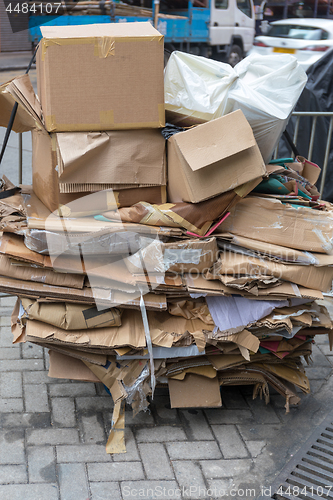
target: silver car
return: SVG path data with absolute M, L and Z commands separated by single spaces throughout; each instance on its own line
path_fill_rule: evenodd
M 306 71 L 310 66 L 326 54 L 328 50 L 333 48 L 333 20 L 328 19 L 310 18 L 295 18 L 276 21 L 269 24 L 268 31 L 263 35 L 255 37 L 253 47 L 249 53 L 253 53 L 265 55 L 285 53 L 294 55 L 302 68 Z

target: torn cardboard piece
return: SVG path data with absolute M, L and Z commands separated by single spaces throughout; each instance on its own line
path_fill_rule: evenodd
M 83 289 L 85 277 L 81 275 L 66 272 L 62 273 L 49 269 L 34 267 L 20 267 L 12 265 L 10 259 L 5 255 L 0 255 L 0 275 L 19 280 L 30 282 L 44 283 L 50 285 L 54 285 L 60 287 Z
M 57 300 L 64 302 L 79 303 L 95 305 L 97 302 L 100 307 L 112 307 L 121 305 L 122 308 L 140 308 L 140 300 L 137 293 L 128 293 L 120 291 L 116 288 L 115 289 L 97 288 L 92 289 L 86 286 L 82 290 L 57 286 L 12 279 L 0 276 L 0 291 L 13 295 L 17 295 L 22 297 L 42 299 L 54 301 Z M 151 293 L 144 294 L 145 305 L 147 309 L 166 310 L 167 306 L 166 298 L 165 294 L 155 295 Z
M 37 301 L 26 298 L 21 299 L 23 308 L 26 312 L 29 319 L 47 323 L 65 330 L 78 330 L 95 328 L 116 327 L 121 326 L 121 320 L 122 310 L 115 308 L 98 310 L 95 306 L 88 306 L 80 304 L 73 304 L 64 302 L 56 303 L 41 303 Z
M 320 267 L 311 265 L 304 266 L 300 265 L 274 262 L 267 259 L 247 256 L 229 251 L 221 252 L 219 261 L 214 265 L 209 274 L 216 278 L 222 275 L 222 282 L 224 275 L 236 276 L 254 276 L 260 279 L 260 277 L 272 276 L 278 279 L 291 282 L 311 289 L 315 289 L 324 292 L 328 292 L 332 289 L 333 275 L 333 267 L 327 266 Z
M 100 382 L 99 378 L 85 365 L 83 361 L 52 350 L 48 350 L 50 363 L 48 377 L 55 378 L 73 380 L 77 380 L 91 382 L 96 383 Z
M 221 231 L 227 232 L 265 242 L 280 245 L 282 233 L 285 242 L 288 242 L 288 246 L 295 249 L 321 253 L 331 253 L 333 249 L 333 212 L 326 203 L 327 210 L 316 210 L 306 207 L 295 208 L 289 205 L 285 205 L 275 198 L 271 199 L 252 196 L 241 199 L 230 211 L 230 216 L 221 224 Z
M 230 191 L 196 204 L 188 203 L 167 203 L 160 205 L 154 205 L 144 202 L 138 203 L 128 208 L 120 208 L 116 211 L 107 212 L 102 215 L 106 218 L 115 221 L 130 222 L 148 226 L 163 226 L 173 228 L 181 228 L 185 231 L 189 232 L 191 236 L 205 236 L 210 229 L 214 222 L 219 221 L 223 215 L 226 215 L 229 209 L 237 203 L 241 196 L 243 196 L 243 191 L 239 195 L 234 191 Z M 240 187 L 245 189 L 244 196 L 250 188 L 247 185 Z

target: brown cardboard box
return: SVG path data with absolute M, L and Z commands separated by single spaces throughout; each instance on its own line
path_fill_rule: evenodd
M 230 233 L 277 245 L 286 244 L 291 248 L 313 252 L 324 253 L 331 253 L 333 248 L 333 210 L 321 211 L 312 209 L 308 207 L 295 208 L 290 205 L 285 205 L 275 198 L 263 198 L 255 196 L 249 196 L 239 201 L 230 211 L 230 215 L 221 225 L 221 231 Z
M 168 141 L 168 199 L 172 202 L 179 202 L 183 201 L 196 203 L 233 189 L 243 184 L 258 178 L 266 173 L 266 168 L 251 128 L 242 112 L 238 110 L 225 116 L 197 126 L 186 131 L 175 134 Z
M 163 127 L 165 123 L 164 110 L 164 51 L 163 36 L 148 22 L 114 23 L 77 26 L 41 26 L 42 38 L 37 55 L 37 73 L 38 91 L 44 115 L 46 128 L 49 132 L 62 131 L 82 131 Z
M 28 127 L 32 132 L 32 145 L 33 189 L 42 202 L 53 212 L 61 205 L 66 205 L 78 198 L 93 192 L 110 189 L 114 192 L 93 199 L 93 203 L 86 199 L 83 204 L 90 213 L 99 213 L 121 206 L 130 206 L 140 201 L 152 203 L 166 203 L 166 172 L 165 141 L 159 130 L 146 129 L 142 130 L 115 130 L 104 132 L 74 132 L 49 134 L 44 127 L 41 108 L 32 86 L 28 75 L 22 75 L 0 88 L 0 97 L 8 96 L 19 103 L 19 120 L 17 127 Z
M 52 211 L 92 192 L 109 189 L 107 197 L 102 193 L 95 196 L 92 204 L 86 198 L 83 204 L 90 213 L 99 213 L 122 206 L 130 206 L 140 201 L 152 203 L 164 203 L 166 199 L 166 174 L 165 141 L 158 130 L 133 130 L 85 133 L 85 132 L 50 134 L 40 129 L 32 129 L 32 146 L 33 190 L 42 202 Z

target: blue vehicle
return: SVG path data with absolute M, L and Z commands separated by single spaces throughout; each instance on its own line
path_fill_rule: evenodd
M 46 0 L 34 5 L 39 6 L 39 12 L 30 12 L 29 21 L 29 29 L 31 40 L 35 46 L 41 38 L 40 25 L 78 25 L 117 22 L 129 22 L 150 21 L 164 35 L 165 47 L 167 51 L 179 50 L 220 60 L 234 65 L 245 56 L 252 46 L 255 33 L 255 20 L 253 0 L 154 0 L 153 5 L 149 8 L 108 0 L 100 2 L 88 0 L 76 2 L 50 3 Z

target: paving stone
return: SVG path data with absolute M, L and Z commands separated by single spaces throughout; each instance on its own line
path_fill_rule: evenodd
M 84 465 L 76 463 L 70 464 L 59 464 L 57 468 L 58 472 L 60 493 L 61 500 L 69 500 L 88 499 L 89 497 L 88 483 Z
M 45 412 L 49 411 L 49 404 L 46 384 L 27 384 L 24 386 L 25 404 L 27 412 Z
M 313 346 L 312 344 L 312 351 L 311 358 L 313 362 L 313 365 L 330 367 L 330 364 L 326 357 L 318 346 L 314 344 Z M 306 370 L 307 372 L 307 368 L 306 366 Z
M 252 411 L 254 418 L 255 422 L 261 424 L 269 424 L 280 423 L 280 420 L 276 414 L 272 405 L 266 404 L 264 400 L 257 398 L 253 401 L 252 397 L 248 397 L 248 403 Z
M 186 423 L 186 429 L 191 438 L 195 440 L 214 440 L 214 437 L 205 417 L 204 413 L 200 410 L 192 410 L 187 410 L 179 411 Z
M 1 297 L 0 300 L 0 307 L 3 308 L 14 308 L 15 304 L 16 304 L 17 298 L 16 296 L 10 296 L 6 297 Z M 0 311 L 1 313 L 1 309 Z
M 131 410 L 129 411 L 125 411 L 125 418 L 126 426 L 139 425 L 151 425 L 155 423 L 153 415 L 151 414 L 149 410 L 144 412 L 145 411 L 142 411 L 133 416 L 133 411 Z M 111 417 L 110 420 L 111 422 Z
M 11 324 L 11 320 L 10 315 L 6 316 L 8 315 L 1 315 L 0 318 L 0 325 L 1 327 L 6 326 L 10 326 Z
M 124 498 L 121 496 L 119 484 L 115 482 L 105 482 L 101 483 L 97 482 L 90 482 L 91 500 L 121 500 Z
M 152 480 L 157 479 L 174 479 L 174 475 L 170 465 L 170 462 L 165 450 L 163 444 L 159 443 L 142 443 L 138 445 L 141 456 L 141 458 L 147 478 Z
M 105 441 L 106 437 L 103 424 L 102 418 L 99 419 L 97 415 L 92 415 L 90 416 L 82 416 L 81 419 L 83 429 L 84 439 L 85 443 L 102 443 Z
M 280 425 L 272 424 L 273 425 L 267 424 L 263 425 L 259 424 L 252 425 L 237 425 L 238 430 L 245 441 L 254 440 L 261 440 L 270 441 L 274 435 L 278 434 L 280 430 Z
M 120 484 L 122 496 L 124 500 L 127 498 L 132 500 L 133 499 L 155 500 L 158 499 L 168 500 L 180 498 L 181 491 L 179 487 L 175 481 L 125 481 Z
M 171 460 L 188 459 L 196 460 L 203 459 L 212 459 L 221 458 L 221 453 L 216 442 L 211 442 L 199 441 L 191 442 L 185 441 L 183 442 L 171 442 L 166 444 L 167 450 Z
M 53 397 L 61 396 L 66 397 L 75 397 L 79 398 L 81 396 L 96 396 L 96 391 L 95 387 L 93 383 L 84 382 L 80 383 L 72 382 L 74 383 L 66 383 L 59 385 L 54 385 L 50 386 L 50 396 Z
M 34 370 L 44 370 L 44 364 L 42 359 L 10 359 L 6 360 L 0 360 L 0 371 L 3 372 Z
M 23 377 L 23 383 L 26 384 L 59 384 L 68 383 L 68 380 L 64 379 L 60 379 L 54 378 L 49 377 L 47 371 L 43 370 L 44 371 L 30 371 L 32 372 L 27 371 L 22 373 Z
M 85 462 L 110 462 L 111 458 L 110 454 L 107 454 L 105 450 L 105 443 L 100 445 L 94 444 L 85 444 L 81 443 L 77 445 L 58 445 L 56 448 L 57 455 L 57 459 L 58 463 Z
M 266 442 L 264 441 L 248 441 L 247 440 L 246 445 L 252 457 L 255 458 L 262 452 L 266 445 Z
M 0 465 L 0 485 L 8 484 L 12 484 L 27 483 L 27 473 L 25 465 Z M 0 490 L 1 490 L 1 486 L 0 486 Z M 0 491 L 0 495 L 1 495 L 1 491 Z
M 135 432 L 135 436 L 138 442 L 155 442 L 178 441 L 187 439 L 185 432 L 179 427 L 171 426 L 164 426 L 160 425 L 160 426 L 139 429 Z
M 17 346 L 11 347 L 1 347 L 0 352 L 0 359 L 3 360 L 16 360 L 21 359 L 21 352 L 20 347 L 18 344 Z
M 96 397 L 76 397 L 75 402 L 76 400 L 76 405 L 77 411 L 92 411 L 90 410 L 98 411 L 109 410 L 113 408 L 112 398 L 110 397 L 94 396 Z
M 213 425 L 212 429 L 220 446 L 223 455 L 225 459 L 236 458 L 244 458 L 248 456 L 247 450 L 238 432 L 236 427 L 233 425 Z
M 78 432 L 76 429 L 70 429 L 53 428 L 49 429 L 27 429 L 27 441 L 28 445 L 45 445 L 70 444 L 74 444 L 78 443 L 79 439 Z
M 132 431 L 129 427 L 125 427 L 125 435 L 126 453 L 114 454 L 113 457 L 113 461 L 117 462 L 130 461 L 139 461 L 140 459 L 135 439 Z
M 1 485 L 1 500 L 45 500 L 58 500 L 58 489 L 56 484 L 22 484 L 18 485 Z
M 239 475 L 243 474 L 247 474 L 250 470 L 252 466 L 252 459 L 246 459 L 240 460 L 234 459 L 232 460 L 200 460 L 200 464 L 202 468 L 204 476 L 207 480 L 211 479 L 222 478 L 228 478 L 226 477 L 234 478 Z
M 27 427 L 36 428 L 45 428 L 50 427 L 51 424 L 50 413 L 25 413 L 21 412 L 19 413 L 2 414 L 0 417 L 0 423 L 3 428 L 29 428 Z
M 13 339 L 13 335 L 11 331 L 11 328 L 9 327 L 0 326 L 0 347 L 8 347 L 13 345 L 12 343 Z
M 55 483 L 57 479 L 56 478 L 56 467 L 55 454 L 54 447 L 48 446 L 36 446 L 32 447 L 28 447 L 27 450 L 28 461 L 29 483 Z
M 141 462 L 114 462 L 112 463 L 91 463 L 87 465 L 88 469 L 88 476 L 90 481 L 116 481 L 137 480 L 144 479 L 144 474 Z
M 99 383 L 96 382 L 94 383 L 95 387 L 97 396 L 98 395 L 105 396 L 107 393 L 103 383 Z
M 324 365 L 326 366 L 319 366 L 307 367 L 306 370 L 306 374 L 308 378 L 310 381 L 315 380 L 327 379 L 331 373 L 332 372 L 332 368 L 331 364 L 330 366 Z
M 73 398 L 60 397 L 51 398 L 51 403 L 52 419 L 53 425 L 57 426 L 68 427 L 74 427 L 76 424 L 76 419 L 74 402 Z
M 324 355 L 330 357 L 332 357 L 333 355 L 333 351 L 330 351 L 330 347 L 328 341 L 326 342 L 328 343 L 323 343 L 318 346 L 318 347 L 323 354 Z M 317 344 L 317 339 L 316 342 Z
M 178 483 L 182 490 L 184 498 L 190 498 L 193 500 L 207 498 L 207 490 L 201 470 L 198 464 L 191 461 L 174 461 L 173 465 Z
M 5 398 L 18 397 L 18 398 L 22 397 L 22 372 L 12 372 L 8 373 L 4 372 L 0 374 L 0 393 L 1 397 Z
M 252 423 L 256 423 L 252 413 L 250 409 L 238 410 L 228 410 L 221 408 L 223 409 L 208 409 L 204 410 L 205 413 L 210 424 L 229 424 Z
M 232 478 L 228 478 L 230 479 L 216 479 L 208 480 L 207 483 L 208 486 L 207 491 L 210 497 L 219 499 L 222 498 L 228 498 L 229 494 L 229 492 L 232 488 L 234 486 L 234 482 Z M 238 500 L 237 496 L 233 497 Z M 246 496 L 243 500 L 247 500 Z
M 22 355 L 24 359 L 39 358 L 43 358 L 44 354 L 44 350 L 43 347 L 37 345 L 29 342 L 25 344 L 22 344 Z
M 22 430 L 17 430 L 5 431 L 3 429 L 0 433 L 0 464 L 25 464 L 24 441 L 24 434 Z
M 1 399 L 0 400 L 0 412 L 4 413 L 8 413 L 17 412 L 23 411 L 23 399 L 21 398 L 3 398 Z
M 166 391 L 160 391 L 160 393 L 155 393 L 154 398 L 151 405 L 159 420 L 164 423 L 174 423 L 178 421 L 178 415 L 176 409 L 171 409 L 170 402 L 169 393 Z

